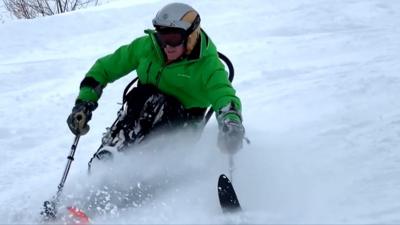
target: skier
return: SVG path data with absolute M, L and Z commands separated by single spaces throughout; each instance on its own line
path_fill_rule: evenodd
M 179 3 L 172 3 L 163 7 L 152 20 L 155 30 L 145 30 L 145 35 L 134 40 L 130 44 L 122 46 L 113 53 L 98 59 L 88 72 L 80 85 L 80 91 L 72 111 L 67 120 L 68 126 L 74 135 L 85 135 L 89 130 L 88 123 L 92 116 L 92 112 L 98 107 L 97 103 L 106 85 L 122 77 L 135 70 L 138 76 L 138 85 L 129 92 L 126 97 L 127 108 L 119 116 L 116 122 L 105 136 L 107 140 L 103 137 L 103 147 L 94 154 L 99 158 L 104 153 L 108 153 L 107 146 L 117 147 L 120 151 L 131 143 L 139 142 L 147 135 L 161 128 L 170 129 L 196 123 L 203 119 L 206 110 L 210 105 L 215 112 L 219 126 L 218 145 L 223 152 L 233 154 L 241 149 L 244 136 L 244 128 L 242 124 L 241 107 L 240 99 L 235 95 L 235 91 L 227 77 L 227 73 L 218 57 L 216 46 L 200 27 L 200 17 L 197 11 L 187 4 Z

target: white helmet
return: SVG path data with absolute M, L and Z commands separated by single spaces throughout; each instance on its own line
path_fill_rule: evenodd
M 156 15 L 152 22 L 155 27 L 164 27 L 177 28 L 182 29 L 190 33 L 194 31 L 200 24 L 200 17 L 196 10 L 190 6 L 186 4 L 180 3 L 172 3 L 163 7 Z
M 197 11 L 190 6 L 186 4 L 182 3 L 170 3 L 162 8 L 162 9 L 158 11 L 155 17 L 152 21 L 153 25 L 156 29 L 163 28 L 171 28 L 182 29 L 185 33 L 187 40 L 187 53 L 190 53 L 194 47 L 197 41 L 198 37 L 200 33 L 200 20 L 201 22 L 200 16 Z

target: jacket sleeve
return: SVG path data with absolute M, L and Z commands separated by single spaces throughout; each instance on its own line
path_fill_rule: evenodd
M 137 68 L 139 60 L 140 48 L 144 44 L 145 38 L 143 37 L 135 40 L 130 44 L 119 47 L 114 53 L 110 54 L 98 59 L 95 63 L 90 69 L 87 73 L 84 79 L 81 83 L 79 95 L 78 100 L 88 101 L 92 101 L 97 102 L 101 96 L 102 90 L 107 84 L 112 82 L 128 74 Z
M 241 100 L 236 96 L 236 92 L 228 78 L 228 74 L 223 65 L 217 57 L 213 57 L 208 59 L 206 63 L 208 68 L 212 68 L 210 72 L 206 78 L 205 84 L 207 96 L 212 105 L 213 110 L 215 111 L 218 117 L 225 109 L 229 108 L 229 111 L 224 115 L 233 120 L 242 120 L 241 115 Z

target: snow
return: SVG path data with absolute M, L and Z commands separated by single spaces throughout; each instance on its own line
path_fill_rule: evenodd
M 92 218 L 94 223 L 132 224 L 141 223 L 174 224 L 178 223 L 199 224 L 233 223 L 256 224 L 278 224 L 399 223 L 400 174 L 400 104 L 398 100 L 400 87 L 400 2 L 396 0 L 337 0 L 235 1 L 221 0 L 217 1 L 186 1 L 199 11 L 202 17 L 202 25 L 221 51 L 231 58 L 237 71 L 234 84 L 243 103 L 244 124 L 251 143 L 235 156 L 234 185 L 245 212 L 238 215 L 224 216 L 219 209 L 216 188 L 218 175 L 228 172 L 228 160 L 216 147 L 217 123 L 212 119 L 197 146 L 183 142 L 175 149 L 165 149 L 159 144 L 142 147 L 140 153 L 118 157 L 118 167 L 113 172 L 103 171 L 109 177 L 121 180 L 123 189 L 161 181 L 152 199 L 139 207 L 134 207 Z M 2 158 L 0 165 L 0 222 L 10 224 L 37 223 L 42 203 L 56 193 L 73 139 L 65 121 L 73 105 L 81 79 L 96 59 L 143 34 L 143 30 L 150 27 L 153 16 L 167 1 L 125 1 L 119 0 L 98 7 L 45 18 L 6 21 L 0 25 L 0 140 Z M 87 163 L 99 144 L 103 132 L 115 119 L 124 86 L 136 75 L 132 74 L 107 86 L 91 121 L 91 132 L 81 138 L 64 192 L 73 197 L 84 195 L 88 185 L 101 182 L 101 176 L 86 176 Z M 160 147 L 161 151 L 155 151 L 154 146 Z

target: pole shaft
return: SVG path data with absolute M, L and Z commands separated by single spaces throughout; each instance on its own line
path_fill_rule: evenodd
M 233 172 L 235 168 L 234 164 L 233 155 L 230 154 L 229 157 L 229 174 L 231 182 L 233 182 Z
M 69 156 L 67 157 L 68 159 L 67 164 L 65 169 L 61 180 L 58 186 L 58 189 L 57 194 L 55 198 L 55 201 L 59 201 L 58 200 L 61 194 L 67 178 L 72 162 L 74 159 L 74 155 L 79 141 L 80 135 L 76 135 L 72 147 L 71 145 L 71 150 Z

